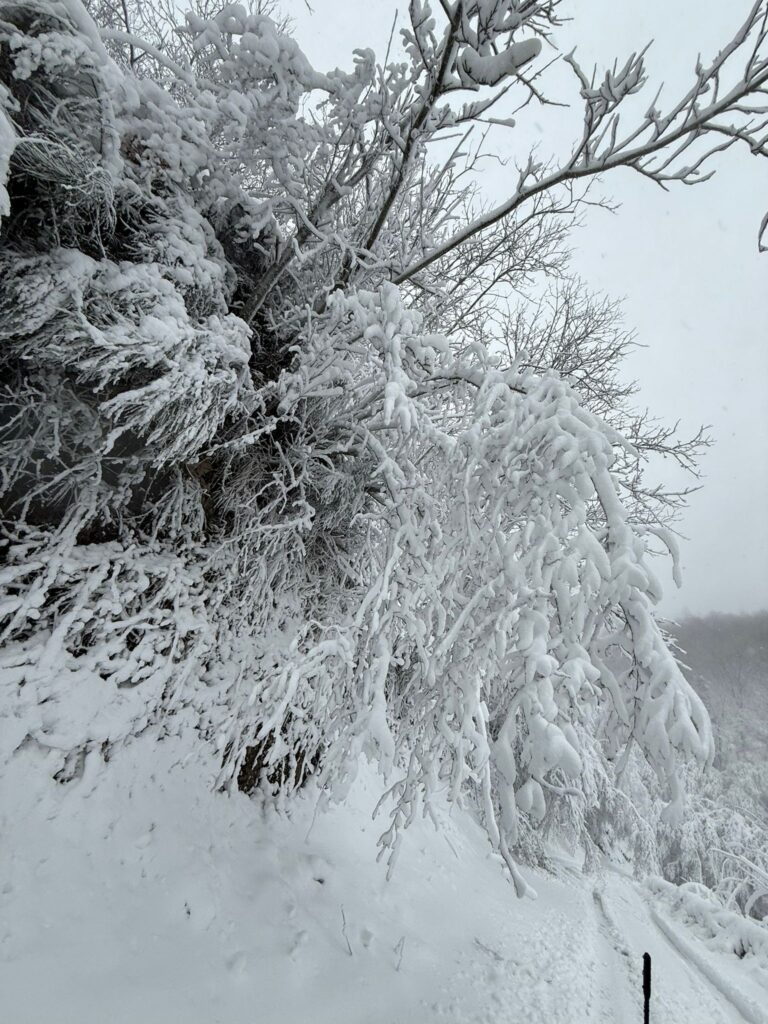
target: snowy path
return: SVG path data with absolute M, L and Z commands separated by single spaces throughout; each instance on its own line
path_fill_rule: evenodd
M 452 998 L 435 1006 L 441 1020 L 498 1024 L 640 1024 L 642 1017 L 641 981 L 643 952 L 650 952 L 653 964 L 652 1022 L 660 1024 L 768 1024 L 756 1001 L 733 988 L 733 1000 L 713 985 L 709 971 L 703 971 L 670 940 L 654 920 L 655 910 L 632 879 L 609 873 L 590 888 L 586 879 L 574 875 L 567 897 L 562 891 L 555 896 L 561 907 L 518 935 L 513 928 L 503 931 L 495 946 L 475 940 L 476 952 L 460 972 Z M 737 981 L 741 989 L 749 980 L 741 975 Z M 742 965 L 733 957 L 736 975 Z M 680 941 L 695 943 L 693 936 Z
M 642 1017 L 642 953 L 650 952 L 653 965 L 653 993 L 650 1016 L 655 1024 L 768 1024 L 758 1001 L 743 992 L 750 979 L 739 972 L 742 966 L 734 956 L 732 965 L 720 965 L 721 971 L 731 966 L 738 979 L 731 989 L 731 998 L 714 984 L 708 965 L 701 969 L 683 950 L 697 940 L 692 936 L 672 942 L 656 922 L 658 913 L 637 884 L 620 874 L 609 872 L 589 889 L 586 878 L 573 874 L 569 894 L 559 893 L 560 909 L 520 935 L 510 928 L 494 946 L 475 940 L 479 954 L 459 974 L 460 985 L 449 1002 L 438 1005 L 441 1019 L 501 1024 L 640 1024 Z M 681 925 L 668 925 L 674 934 L 681 930 Z M 461 990 L 472 995 L 462 999 Z
M 701 972 L 672 945 L 654 921 L 648 904 L 631 882 L 615 874 L 608 874 L 599 890 L 602 912 L 621 944 L 619 952 L 624 953 L 632 976 L 634 993 L 639 994 L 642 953 L 651 953 L 653 968 L 653 986 L 652 1017 L 654 1024 L 680 1024 L 685 1021 L 694 1024 L 740 1024 L 744 1019 L 736 1007 L 719 992 Z M 618 1020 L 621 1024 L 639 1019 L 636 1012 Z
M 0 877 L 0 1019 L 14 1024 L 641 1024 L 641 965 L 643 952 L 650 952 L 655 966 L 651 1024 L 768 1024 L 768 965 L 761 959 L 714 952 L 693 930 L 672 919 L 670 908 L 615 870 L 585 877 L 564 859 L 556 876 L 526 870 L 538 900 L 517 900 L 498 857 L 469 813 L 446 817 L 443 833 L 417 821 L 405 836 L 399 864 L 391 882 L 375 859 L 382 824 L 369 815 L 380 794 L 380 782 L 365 769 L 344 804 L 316 816 L 310 800 L 297 803 L 290 816 L 266 815 L 242 796 L 222 800 L 192 766 L 178 766 L 167 747 L 154 745 L 154 762 L 168 750 L 168 766 L 144 779 L 148 759 L 139 743 L 121 752 L 109 786 L 72 792 L 64 801 L 61 788 L 42 781 L 33 813 L 16 811 L 32 779 L 27 765 L 0 781 L 0 831 L 5 838 Z

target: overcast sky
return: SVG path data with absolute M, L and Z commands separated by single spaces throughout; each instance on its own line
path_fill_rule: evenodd
M 662 610 L 671 615 L 711 611 L 751 611 L 768 605 L 768 254 L 757 255 L 757 229 L 768 205 L 768 164 L 741 150 L 719 158 L 716 178 L 694 188 L 679 186 L 668 194 L 627 169 L 606 177 L 602 192 L 622 205 L 616 214 L 594 209 L 573 239 L 574 267 L 592 288 L 624 300 L 626 326 L 635 328 L 641 345 L 628 362 L 627 372 L 641 382 L 639 400 L 666 422 L 680 420 L 682 433 L 707 423 L 716 445 L 703 456 L 703 488 L 693 496 L 680 526 L 684 580 L 679 592 L 662 566 L 656 566 L 666 586 Z M 687 89 L 698 52 L 709 58 L 731 37 L 748 3 L 719 4 L 697 0 L 574 0 L 565 7 L 574 20 L 559 34 L 566 52 L 575 46 L 583 67 L 605 66 L 654 40 L 647 62 L 651 84 L 665 83 L 664 95 L 673 98 Z M 395 11 L 401 9 L 398 25 L 406 24 L 407 3 L 394 0 L 311 0 L 312 13 L 302 0 L 290 0 L 281 6 L 294 18 L 296 38 L 317 69 L 351 68 L 354 47 L 371 47 L 382 60 Z M 514 129 L 494 128 L 490 146 L 501 156 L 521 161 L 535 142 L 542 156 L 566 152 L 580 131 L 581 113 L 577 104 L 569 111 L 527 108 Z M 483 187 L 492 201 L 505 195 L 510 172 L 499 168 L 484 175 Z M 579 102 L 569 78 L 553 69 L 551 81 L 554 98 Z M 666 482 L 685 483 L 681 475 L 661 466 Z

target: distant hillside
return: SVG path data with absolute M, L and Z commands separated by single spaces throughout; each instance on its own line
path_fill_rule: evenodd
M 768 611 L 747 615 L 713 613 L 704 617 L 691 617 L 669 627 L 681 651 L 680 657 L 690 682 L 705 701 L 713 721 L 718 751 L 714 766 L 722 772 L 724 787 L 740 806 L 745 799 L 768 821 Z

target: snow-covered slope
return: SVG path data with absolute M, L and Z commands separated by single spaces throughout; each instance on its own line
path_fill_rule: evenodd
M 682 660 L 688 666 L 687 677 L 706 704 L 715 729 L 717 752 L 715 763 L 717 780 L 725 802 L 754 814 L 768 827 L 768 611 L 749 615 L 714 614 L 704 617 L 691 617 L 671 626 L 671 631 L 682 651 Z
M 641 955 L 650 950 L 655 968 L 654 1024 L 729 1024 L 745 1019 L 724 992 L 702 976 L 699 965 L 685 961 L 652 919 L 649 891 L 610 870 L 602 878 L 586 877 L 563 856 L 558 877 L 528 871 L 539 898 L 518 900 L 483 832 L 467 813 L 455 812 L 440 833 L 426 820 L 408 830 L 393 878 L 376 859 L 376 841 L 386 822 L 370 818 L 383 784 L 364 763 L 345 804 L 321 811 L 311 790 L 294 803 L 289 816 L 267 811 L 243 796 L 214 794 L 197 756 L 186 763 L 177 739 L 147 735 L 117 752 L 95 787 L 87 769 L 81 781 L 63 787 L 47 778 L 37 750 L 25 750 L 2 780 L 2 871 L 0 905 L 0 985 L 4 1020 L 17 1024 L 178 1024 L 253 1024 L 442 1022 L 633 1022 L 639 1020 Z M 768 1000 L 766 963 L 752 955 L 740 959 L 704 950 L 708 960 L 753 1009 L 756 1022 Z M 681 948 L 703 945 L 692 931 Z

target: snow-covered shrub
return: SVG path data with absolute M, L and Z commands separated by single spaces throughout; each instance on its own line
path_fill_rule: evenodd
M 155 168 L 151 189 L 146 184 L 147 167 L 123 138 L 114 100 L 131 101 L 114 65 L 100 62 L 95 29 L 47 4 L 5 5 L 0 63 L 5 117 L 11 128 L 4 181 L 10 203 L 0 236 L 0 336 L 2 340 L 2 511 L 4 527 L 2 629 L 10 751 L 27 737 L 58 754 L 51 771 L 68 779 L 87 752 L 130 738 L 177 699 L 189 680 L 199 677 L 215 635 L 206 602 L 210 554 L 202 549 L 205 516 L 195 466 L 203 450 L 232 417 L 245 415 L 252 399 L 248 331 L 228 310 L 231 278 L 212 230 L 180 187 L 172 191 Z
M 717 615 L 686 619 L 669 627 L 675 642 L 682 650 L 689 677 L 710 708 L 717 735 L 716 755 L 712 770 L 702 775 L 690 765 L 686 770 L 690 798 L 686 818 L 675 828 L 658 827 L 660 873 L 674 883 L 695 882 L 704 885 L 723 905 L 760 920 L 768 914 L 768 823 L 764 795 L 768 789 L 765 655 L 768 642 L 768 617 L 764 612 L 751 615 Z M 647 779 L 649 790 L 653 790 L 653 780 Z
M 579 202 L 568 182 L 622 162 L 621 148 L 600 154 L 589 132 L 559 179 L 531 161 L 509 205 L 476 219 L 455 164 L 431 167 L 425 148 L 441 131 L 478 120 L 509 85 L 529 89 L 523 70 L 556 20 L 555 5 L 503 2 L 450 7 L 440 30 L 427 4 L 412 3 L 405 62 L 379 67 L 370 51 L 357 51 L 354 70 L 320 75 L 270 18 L 235 5 L 186 18 L 179 52 L 111 27 L 100 32 L 78 0 L 4 3 L 0 29 L 0 322 L 5 403 L 2 415 L 3 654 L 12 738 L 6 756 L 30 740 L 54 752 L 51 769 L 62 781 L 182 704 L 196 709 L 201 737 L 221 752 L 220 787 L 244 780 L 287 791 L 313 770 L 338 798 L 365 753 L 392 777 L 383 847 L 395 859 L 402 830 L 443 789 L 453 801 L 476 797 L 491 840 L 524 892 L 511 850 L 530 849 L 551 800 L 588 801 L 577 826 L 598 840 L 612 812 L 611 761 L 634 743 L 657 769 L 674 818 L 682 809 L 678 757 L 712 758 L 707 712 L 682 675 L 652 612 L 661 590 L 647 563 L 652 543 L 674 545 L 640 469 L 645 452 L 669 443 L 610 400 L 613 377 L 586 378 L 553 358 L 555 369 L 512 349 L 497 287 L 547 272 L 562 237 L 559 218 Z M 581 90 L 601 140 L 621 101 L 641 86 L 643 66 L 634 60 L 601 91 Z M 670 134 L 653 113 L 645 146 L 628 161 L 650 176 Z M 698 137 L 712 131 L 708 107 L 685 130 Z M 739 111 L 755 88 L 751 71 L 732 102 Z M 611 368 L 622 349 L 597 341 Z M 476 98 L 457 108 L 452 95 L 468 89 Z
M 665 879 L 677 884 L 690 882 L 703 884 L 727 908 L 761 920 L 768 910 L 768 822 L 745 807 L 733 806 L 722 784 L 722 773 L 715 768 L 706 778 L 699 778 L 691 770 L 687 786 L 690 796 L 685 819 L 672 828 L 659 823 L 656 828 L 660 870 Z M 656 808 L 660 802 L 656 794 Z
M 648 879 L 649 888 L 667 903 L 677 916 L 696 927 L 711 948 L 734 954 L 741 958 L 756 957 L 763 964 L 768 956 L 768 929 L 723 907 L 719 900 L 704 888 L 693 883 L 675 886 L 661 878 Z
M 8 757 L 21 743 L 33 741 L 48 752 L 52 775 L 60 781 L 70 781 L 82 768 L 85 758 L 92 750 L 108 756 L 109 746 L 132 738 L 172 707 L 210 653 L 210 623 L 206 612 L 204 580 L 198 564 L 173 555 L 161 545 L 139 548 L 117 543 L 68 544 L 60 537 L 57 549 L 50 537 L 30 534 L 11 549 L 9 561 L 1 571 L 5 588 L 11 596 L 3 610 L 11 619 L 0 663 L 8 697 L 5 707 L 3 758 Z M 38 567 L 41 552 L 47 563 L 43 574 Z

